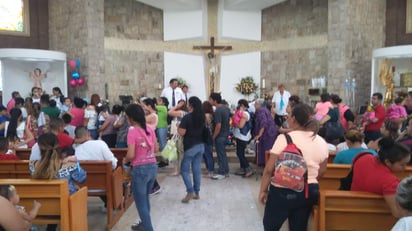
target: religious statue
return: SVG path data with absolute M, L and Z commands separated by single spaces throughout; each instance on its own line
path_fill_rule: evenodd
M 381 82 L 386 88 L 386 90 L 384 100 L 384 104 L 386 107 L 390 105 L 391 104 L 393 99 L 394 83 L 394 67 L 395 66 L 391 65 L 388 70 L 387 59 L 384 59 L 383 63 L 382 63 L 380 71 L 379 78 Z
M 35 68 L 33 72 L 27 72 L 29 73 L 29 77 L 34 81 L 33 87 L 42 88 L 41 81 L 45 79 L 48 71 L 47 69 L 43 74 L 40 68 Z

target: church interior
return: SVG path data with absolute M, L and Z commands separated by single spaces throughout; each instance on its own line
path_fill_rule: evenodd
M 240 97 L 252 101 L 258 98 L 271 99 L 281 83 L 292 94 L 298 95 L 304 102 L 314 105 L 322 93 L 334 93 L 340 95 L 343 101 L 355 111 L 369 101 L 373 92 L 385 93 L 386 87 L 378 79 L 380 65 L 387 59 L 390 64 L 395 66 L 395 91 L 411 91 L 412 80 L 402 79 L 412 75 L 412 49 L 412 11 L 412 0 L 370 0 L 366 1 L 344 0 L 73 0 L 22 0 L 24 8 L 24 22 L 25 32 L 14 33 L 0 28 L 0 64 L 2 101 L 5 105 L 10 99 L 12 91 L 19 90 L 25 98 L 30 90 L 32 82 L 28 77 L 18 80 L 28 66 L 30 70 L 42 65 L 50 72 L 44 81 L 47 93 L 57 84 L 67 96 L 87 98 L 96 93 L 112 105 L 121 104 L 123 99 L 136 100 L 142 97 L 158 97 L 172 78 L 179 78 L 188 85 L 190 94 L 198 96 L 202 101 L 207 99 L 210 92 L 220 92 L 229 104 L 235 104 Z M 262 230 L 263 206 L 258 203 L 259 182 L 257 178 L 245 181 L 232 177 L 226 182 L 213 182 L 202 180 L 203 197 L 216 196 L 213 200 L 203 199 L 184 207 L 179 200 L 184 191 L 180 178 L 167 178 L 161 169 L 159 181 L 164 183 L 163 193 L 152 197 L 152 219 L 156 230 Z M 98 200 L 89 199 L 89 230 L 105 230 L 105 215 L 99 209 Z M 9 49 L 41 50 L 55 52 L 46 58 L 18 60 L 3 54 Z M 128 230 L 138 215 L 133 204 L 111 230 Z M 241 79 L 251 77 L 258 87 L 250 93 L 244 95 L 236 87 Z M 73 71 L 68 62 L 72 60 L 80 60 L 77 70 L 84 83 L 72 86 L 70 82 Z M 9 65 L 21 71 L 5 72 Z M 231 165 L 237 165 L 236 159 Z M 241 217 L 243 221 L 234 218 Z

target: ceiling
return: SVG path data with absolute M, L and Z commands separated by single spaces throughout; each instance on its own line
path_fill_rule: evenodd
M 202 9 L 202 2 L 206 1 L 208 0 L 136 0 L 143 3 L 163 10 L 172 11 L 198 10 Z M 250 11 L 261 10 L 266 8 L 280 3 L 287 0 L 223 0 L 223 4 L 224 10 L 243 11 Z

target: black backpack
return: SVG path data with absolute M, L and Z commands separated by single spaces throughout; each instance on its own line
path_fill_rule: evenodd
M 372 155 L 373 154 L 366 150 L 364 151 L 362 151 L 357 154 L 353 161 L 352 166 L 347 176 L 340 179 L 340 185 L 339 190 L 345 191 L 349 191 L 351 190 L 351 186 L 353 177 L 353 171 L 355 162 L 363 156 L 368 154 Z

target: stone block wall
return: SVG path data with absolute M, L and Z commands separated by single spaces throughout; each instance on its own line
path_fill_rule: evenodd
M 311 78 L 323 75 L 327 75 L 328 68 L 327 53 L 327 44 L 312 48 L 307 48 L 303 46 L 300 49 L 296 44 L 289 47 L 278 48 L 268 51 L 262 52 L 262 60 L 261 77 L 266 79 L 266 92 L 270 97 L 277 89 L 277 85 L 281 83 L 285 84 L 287 89 L 293 94 L 299 95 L 304 101 L 309 102 L 308 90 L 311 86 Z M 327 18 L 328 10 L 328 0 L 320 0 L 318 1 L 287 1 L 264 10 L 262 13 L 262 41 L 270 41 L 288 39 L 292 40 L 297 37 L 302 37 L 304 42 L 306 37 L 309 40 L 314 36 L 327 36 L 327 29 L 328 22 Z
M 99 94 L 103 99 L 105 96 L 104 86 L 106 82 L 104 72 L 104 27 L 103 20 L 104 0 L 89 0 L 85 1 L 81 0 L 66 1 L 62 0 L 49 1 L 49 30 L 50 38 L 49 42 L 51 50 L 57 50 L 65 52 L 68 60 L 76 58 L 80 59 L 81 63 L 80 72 L 81 76 L 85 78 L 86 82 L 84 86 L 73 88 L 68 86 L 69 96 L 89 97 L 94 93 Z M 68 69 L 68 80 L 71 80 L 71 70 Z
M 351 106 L 356 108 L 361 105 L 370 98 L 371 70 L 371 66 L 372 50 L 379 48 L 384 47 L 385 37 L 385 20 L 386 0 L 356 1 L 351 1 L 329 0 L 328 29 L 328 73 L 331 84 L 327 87 L 330 92 L 336 92 Z M 346 78 L 355 79 L 356 83 L 355 93 L 356 97 L 355 102 L 351 102 L 347 97 L 345 99 L 343 84 Z
M 106 79 L 108 83 L 110 101 L 114 103 L 120 103 L 119 95 L 132 95 L 134 99 L 143 96 L 155 97 L 160 95 L 159 83 L 163 83 L 163 52 L 140 51 L 139 49 L 133 48 L 129 50 L 111 49 L 106 48 L 104 52 L 105 61 L 104 62 Z M 106 0 L 104 6 L 105 10 L 104 19 L 104 32 L 106 38 L 113 38 L 124 39 L 133 44 L 133 40 L 159 41 L 163 41 L 163 15 L 162 11 L 138 2 L 134 0 L 125 0 L 121 1 L 113 0 Z

